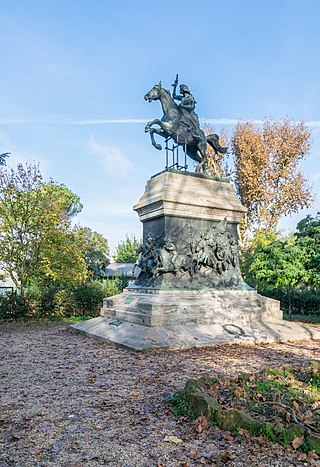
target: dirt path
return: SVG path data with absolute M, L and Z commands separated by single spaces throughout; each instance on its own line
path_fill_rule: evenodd
M 256 371 L 268 366 L 280 365 L 286 362 L 300 364 L 310 359 L 320 359 L 319 341 L 255 346 L 221 346 L 183 351 L 157 351 L 138 353 L 123 349 L 117 349 L 102 342 L 73 332 L 61 324 L 0 324 L 1 379 L 2 405 L 0 417 L 0 429 L 3 434 L 0 458 L 0 467 L 9 466 L 63 466 L 74 467 L 85 466 L 158 467 L 210 465 L 217 466 L 287 466 L 320 465 L 319 460 L 299 456 L 292 450 L 270 445 L 267 441 L 247 441 L 241 444 L 230 435 L 213 428 L 204 428 L 197 422 L 175 417 L 166 401 L 177 389 L 181 389 L 187 379 L 220 373 L 231 376 L 237 373 Z M 182 440 L 178 445 L 164 439 L 169 436 L 174 436 Z

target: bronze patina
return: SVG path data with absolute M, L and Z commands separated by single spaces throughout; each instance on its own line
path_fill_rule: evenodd
M 222 153 L 223 154 L 227 151 L 227 147 L 222 147 L 219 142 L 219 136 L 216 134 L 205 135 L 204 131 L 200 128 L 198 116 L 195 112 L 196 101 L 194 97 L 191 93 L 188 86 L 184 84 L 180 85 L 180 94 L 175 93 L 178 85 L 178 74 L 173 84 L 173 93 L 162 87 L 161 82 L 153 87 L 143 98 L 149 102 L 160 100 L 164 116 L 160 119 L 154 119 L 146 124 L 145 131 L 150 133 L 152 145 L 157 149 L 161 151 L 162 147 L 155 139 L 153 134 L 157 134 L 166 139 L 171 138 L 177 144 L 184 147 L 186 154 L 192 159 L 197 162 L 196 172 L 206 172 L 207 154 L 207 143 L 211 146 L 216 154 Z M 178 100 L 179 104 L 174 101 Z

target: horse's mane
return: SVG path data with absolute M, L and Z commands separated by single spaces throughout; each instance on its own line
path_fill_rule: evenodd
M 178 106 L 174 99 L 173 98 L 171 94 L 170 90 L 167 89 L 158 84 L 159 85 L 155 85 L 159 87 L 160 87 L 163 92 L 167 95 L 167 98 L 171 98 L 170 99 L 175 107 L 178 108 Z

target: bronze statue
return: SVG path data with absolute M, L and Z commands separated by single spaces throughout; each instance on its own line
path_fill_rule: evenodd
M 222 147 L 219 143 L 219 136 L 215 134 L 206 135 L 200 127 L 198 117 L 194 111 L 196 102 L 187 85 L 180 85 L 180 95 L 176 95 L 176 88 L 178 84 L 178 75 L 173 85 L 173 95 L 167 90 L 162 87 L 161 82 L 153 87 L 143 98 L 149 101 L 160 100 L 164 116 L 160 119 L 155 119 L 148 122 L 144 130 L 150 133 L 152 144 L 156 149 L 161 150 L 162 146 L 155 141 L 154 134 L 158 134 L 166 139 L 170 137 L 179 145 L 184 146 L 187 154 L 190 158 L 197 162 L 196 173 L 202 170 L 205 174 L 207 158 L 206 155 L 207 143 L 213 148 L 216 154 L 226 152 L 228 148 Z M 174 100 L 180 101 L 179 106 Z M 159 125 L 155 129 L 153 125 Z
M 184 84 L 180 85 L 180 95 L 176 95 L 176 90 L 178 83 L 178 74 L 175 81 L 172 86 L 173 86 L 173 93 L 172 95 L 173 99 L 180 101 L 178 107 L 181 113 L 181 124 L 185 125 L 195 139 L 200 140 L 200 125 L 198 117 L 194 110 L 195 109 L 196 101 L 194 97 L 191 93 L 187 85 Z

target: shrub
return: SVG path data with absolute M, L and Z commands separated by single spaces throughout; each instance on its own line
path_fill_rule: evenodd
M 119 278 L 117 278 L 113 280 L 111 279 L 107 279 L 103 281 L 103 287 L 104 297 L 108 297 L 119 294 L 122 292 L 123 287 L 121 287 L 122 284 L 120 283 Z
M 314 315 L 320 315 L 320 286 L 313 287 L 302 285 L 289 288 L 285 287 L 257 287 L 258 292 L 266 296 L 279 300 L 281 304 L 281 309 L 290 315 L 291 314 Z
M 100 310 L 104 296 L 104 291 L 102 286 L 100 282 L 96 281 L 90 282 L 85 282 L 75 286 L 71 292 L 75 305 L 75 313 L 72 313 L 76 316 L 97 316 Z
M 72 293 L 72 288 L 62 289 L 56 291 L 54 296 L 54 300 L 53 307 L 51 311 L 51 314 L 57 317 L 63 318 L 64 317 L 69 317 L 73 315 L 76 316 L 78 315 L 77 310 L 76 302 Z
M 25 317 L 31 312 L 31 307 L 29 301 L 27 297 L 18 295 L 16 291 L 6 295 L 0 296 L 0 319 L 15 319 Z
M 123 288 L 127 286 L 127 278 L 119 277 L 113 280 L 109 279 L 102 281 L 89 281 L 66 287 L 51 285 L 44 287 L 33 286 L 28 289 L 25 297 L 15 293 L 11 295 L 4 296 L 0 296 L 0 319 L 6 319 L 22 317 L 53 318 L 63 318 L 88 316 L 93 317 L 98 316 L 102 305 L 103 298 L 121 293 Z

